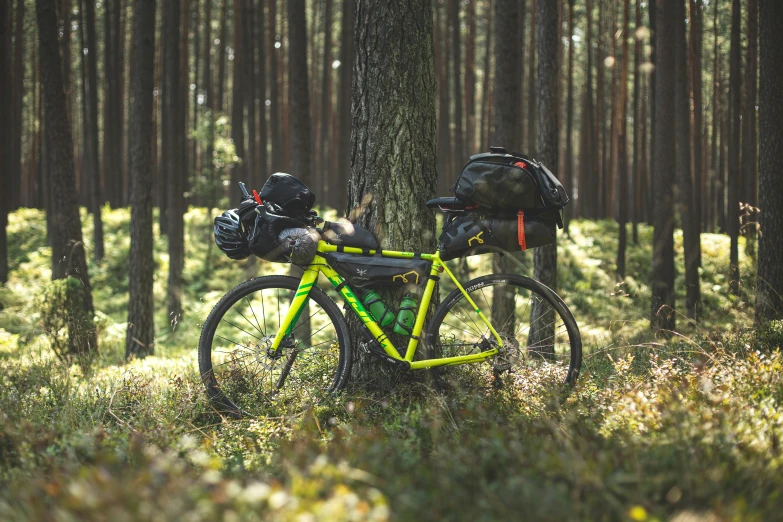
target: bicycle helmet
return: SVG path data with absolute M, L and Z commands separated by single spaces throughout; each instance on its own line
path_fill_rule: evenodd
M 225 253 L 229 258 L 237 260 L 246 259 L 250 254 L 247 241 L 243 233 L 241 224 L 236 209 L 232 209 L 224 212 L 222 215 L 215 218 L 214 225 L 214 233 L 215 241 L 219 249 Z

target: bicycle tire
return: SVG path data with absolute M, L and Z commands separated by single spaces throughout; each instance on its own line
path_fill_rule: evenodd
M 256 416 L 248 408 L 224 389 L 230 385 L 231 369 L 227 369 L 226 377 L 220 380 L 216 374 L 213 359 L 218 357 L 214 350 L 217 329 L 224 327 L 223 322 L 236 327 L 254 340 L 246 346 L 224 335 L 217 334 L 221 342 L 233 343 L 247 350 L 239 359 L 250 359 L 250 364 L 256 363 L 273 377 L 272 369 L 286 356 L 283 352 L 280 357 L 270 358 L 264 347 L 270 343 L 278 329 L 270 326 L 267 321 L 279 323 L 284 314 L 280 312 L 280 295 L 282 290 L 284 299 L 293 295 L 299 284 L 299 278 L 278 275 L 255 278 L 240 284 L 225 294 L 213 308 L 203 326 L 199 342 L 198 355 L 200 372 L 210 401 L 222 413 L 235 417 Z M 350 336 L 346 322 L 338 306 L 319 288 L 315 286 L 310 289 L 308 302 L 315 304 L 326 313 L 328 321 L 334 326 L 334 340 L 326 339 L 324 350 L 333 349 L 335 340 L 337 344 L 337 362 L 334 374 L 323 391 L 329 393 L 342 390 L 349 381 L 352 362 L 352 354 L 350 346 Z M 256 322 L 246 318 L 252 329 L 243 323 L 241 328 L 224 318 L 236 304 L 252 295 L 265 290 L 277 291 L 277 310 L 270 309 L 267 315 L 265 295 L 261 294 L 261 316 L 263 320 L 263 329 L 257 310 L 252 308 L 252 303 L 256 296 L 248 301 Z M 296 376 L 298 354 L 293 356 L 288 372 L 282 380 L 283 386 Z M 271 404 L 272 395 L 279 395 L 281 388 L 268 393 L 254 388 L 250 392 L 263 394 L 258 399 L 268 399 Z M 221 364 L 238 365 L 238 358 Z M 309 347 L 298 349 L 304 340 L 297 345 L 298 353 L 304 353 Z M 307 321 L 321 312 L 312 312 Z M 319 384 L 326 384 L 325 379 L 322 375 Z M 244 360 L 240 366 L 244 367 L 249 364 Z M 327 368 L 323 371 L 324 375 L 332 371 Z M 284 362 L 279 372 L 284 372 Z M 318 390 L 305 390 L 309 393 Z M 325 326 L 318 331 L 324 331 Z M 239 311 L 239 315 L 246 316 Z
M 498 328 L 492 311 L 483 306 L 489 304 L 489 299 L 483 289 L 493 286 L 493 292 L 490 297 L 494 296 L 496 286 L 503 284 L 514 289 L 513 295 L 525 296 L 519 289 L 526 291 L 540 299 L 538 307 L 548 305 L 563 323 L 562 334 L 559 326 L 555 327 L 557 318 L 553 324 L 552 353 L 556 357 L 558 336 L 567 335 L 568 341 L 562 350 L 568 352 L 568 364 L 561 382 L 570 385 L 575 384 L 581 367 L 582 353 L 582 344 L 577 323 L 567 306 L 557 294 L 545 285 L 535 280 L 520 275 L 504 274 L 491 274 L 473 279 L 463 286 L 504 340 L 504 344 L 516 345 L 516 350 L 521 353 L 519 359 L 528 358 L 551 362 L 561 361 L 549 356 L 548 347 L 536 340 L 534 352 L 529 345 L 522 351 L 516 333 L 518 323 L 511 323 L 516 335 L 510 336 Z M 429 357 L 453 355 L 464 355 L 464 353 L 443 353 L 450 343 L 456 346 L 462 344 L 464 351 L 489 349 L 498 345 L 488 328 L 482 331 L 485 326 L 477 319 L 470 318 L 472 323 L 460 333 L 460 325 L 445 322 L 447 318 L 460 315 L 453 312 L 456 306 L 464 306 L 467 302 L 460 290 L 456 289 L 445 298 L 435 311 L 426 333 L 426 347 Z M 468 338 L 468 334 L 463 332 L 468 332 L 472 335 L 482 334 L 482 340 L 477 339 L 471 347 L 469 342 L 461 343 L 456 342 L 460 336 Z M 493 380 L 498 378 L 497 360 L 500 355 L 487 359 L 493 371 Z M 436 383 L 442 384 L 443 370 L 447 367 L 435 368 Z M 462 314 L 466 317 L 475 312 L 471 307 Z M 475 363 L 451 368 L 477 367 Z M 479 291 L 484 303 L 475 296 Z M 538 355 L 546 354 L 540 357 L 531 357 L 530 353 Z M 517 313 L 515 307 L 511 313 Z M 502 324 L 508 324 L 507 318 Z M 507 344 L 504 335 L 509 338 Z M 525 310 L 522 314 L 524 320 Z

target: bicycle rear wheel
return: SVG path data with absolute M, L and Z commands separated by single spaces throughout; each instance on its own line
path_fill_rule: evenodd
M 522 276 L 507 274 L 492 274 L 471 280 L 464 286 L 473 301 L 499 334 L 503 343 L 499 354 L 482 363 L 454 366 L 437 374 L 455 386 L 472 388 L 479 387 L 494 388 L 500 385 L 523 390 L 529 382 L 542 382 L 574 384 L 578 376 L 582 355 L 580 334 L 575 320 L 564 302 L 550 289 L 538 281 Z M 499 347 L 495 337 L 458 289 L 450 293 L 437 309 L 427 331 L 427 347 L 430 357 L 451 357 L 478 353 Z
M 309 294 L 308 305 L 290 335 L 273 354 L 269 349 L 282 321 L 288 311 L 299 283 L 298 279 L 285 276 L 267 276 L 244 282 L 230 291 L 216 304 L 203 326 L 199 346 L 199 368 L 209 397 L 218 409 L 233 416 L 271 416 L 287 414 L 320 400 L 327 393 L 340 390 L 348 383 L 352 363 L 348 329 L 340 309 L 322 290 L 313 286 Z

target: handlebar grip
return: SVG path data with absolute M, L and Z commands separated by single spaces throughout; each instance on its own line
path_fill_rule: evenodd
M 252 197 L 248 191 L 244 183 L 243 182 L 239 182 L 239 187 L 244 199 L 251 199 Z

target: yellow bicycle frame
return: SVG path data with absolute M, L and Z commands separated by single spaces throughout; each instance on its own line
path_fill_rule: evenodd
M 379 325 L 365 308 L 360 300 L 348 285 L 342 285 L 344 279 L 330 266 L 322 256 L 316 256 L 305 270 L 291 305 L 270 348 L 273 352 L 277 350 L 285 337 L 290 334 L 303 310 L 311 289 L 316 284 L 319 273 L 323 273 L 335 288 L 342 286 L 339 291 L 346 301 L 388 356 L 396 360 L 408 362 L 410 369 L 422 369 L 440 366 L 480 362 L 498 353 L 497 347 L 480 353 L 454 357 L 443 357 L 413 361 L 436 282 L 432 277 L 427 281 L 405 355 L 402 357 Z M 421 254 L 421 258 L 432 262 L 430 276 L 436 276 L 442 272 L 446 273 L 461 292 L 478 316 L 495 338 L 498 347 L 503 345 L 500 336 L 450 270 L 440 259 L 439 253 L 430 254 Z M 392 258 L 412 258 L 416 255 L 412 252 L 380 250 L 380 256 Z M 317 249 L 319 253 L 324 254 L 338 251 L 338 247 L 319 240 Z M 343 247 L 339 251 L 346 253 L 360 255 L 368 253 L 359 248 Z M 376 250 L 370 250 L 369 255 L 376 255 Z

